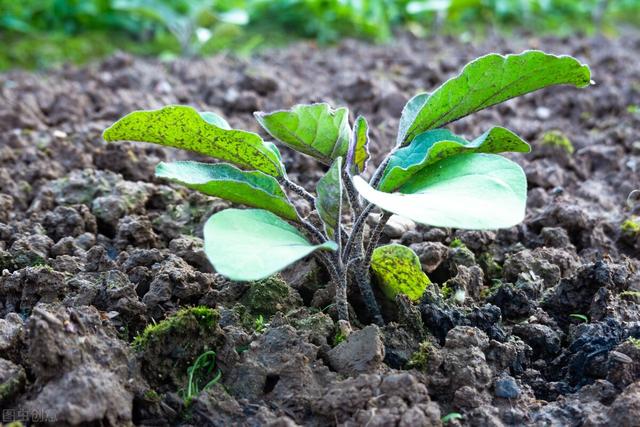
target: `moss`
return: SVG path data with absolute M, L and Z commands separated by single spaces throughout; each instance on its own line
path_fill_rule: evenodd
M 26 380 L 26 375 L 24 370 L 21 368 L 16 371 L 10 376 L 4 380 L 4 382 L 0 383 L 0 403 L 8 401 L 16 394 L 23 390 Z
M 450 248 L 466 248 L 466 245 L 458 238 L 454 238 L 449 245 Z
M 478 262 L 484 273 L 486 278 L 491 279 L 502 277 L 502 272 L 503 268 L 500 264 L 496 262 L 492 254 L 488 252 L 483 252 L 478 258 Z
M 335 335 L 333 341 L 333 345 L 334 347 L 346 340 L 346 336 L 340 331 L 338 331 Z
M 632 216 L 632 217 L 626 220 L 621 224 L 620 228 L 622 233 L 626 236 L 634 238 L 640 235 L 640 218 L 636 216 Z
M 162 340 L 167 336 L 182 331 L 186 332 L 194 329 L 194 322 L 198 329 L 205 331 L 213 331 L 217 325 L 219 318 L 219 311 L 203 306 L 180 309 L 177 313 L 156 324 L 148 325 L 140 335 L 136 336 L 132 344 L 133 348 L 137 351 L 141 351 L 148 346 L 150 342 Z
M 419 349 L 413 353 L 411 357 L 407 363 L 407 368 L 411 369 L 412 368 L 424 371 L 427 369 L 430 356 L 433 351 L 433 344 L 429 341 L 424 341 L 419 345 Z
M 288 285 L 284 282 L 280 276 L 276 275 L 269 278 L 251 283 L 249 288 L 242 299 L 242 303 L 246 306 L 248 311 L 255 316 L 262 315 L 268 318 L 269 317 L 280 311 L 286 311 L 296 303 L 296 299 Z
M 489 287 L 483 287 L 481 291 L 480 292 L 480 296 L 483 300 L 487 298 L 496 292 L 503 284 L 501 280 L 497 279 L 493 279 L 492 281 L 492 285 Z
M 544 134 L 542 138 L 542 145 L 560 148 L 565 151 L 569 154 L 573 154 L 575 149 L 572 143 L 568 137 L 562 132 L 558 130 L 552 130 Z
M 160 402 L 162 399 L 160 395 L 154 390 L 152 389 L 148 389 L 144 394 L 145 401 L 146 400 L 152 402 Z
M 629 342 L 635 347 L 638 349 L 640 349 L 640 338 L 630 337 L 626 340 Z
M 441 294 L 443 298 L 447 299 L 451 297 L 453 293 L 453 289 L 449 284 L 449 282 L 445 282 L 442 286 L 441 290 Z

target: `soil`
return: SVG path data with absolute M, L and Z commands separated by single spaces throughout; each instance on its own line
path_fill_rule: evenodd
M 5 423 L 15 420 L 53 425 L 278 425 L 360 425 L 399 426 L 440 425 L 442 416 L 461 413 L 446 425 L 492 426 L 511 425 L 634 426 L 640 419 L 640 340 L 640 229 L 627 221 L 640 212 L 640 206 L 626 203 L 629 192 L 640 188 L 640 34 L 630 33 L 618 38 L 493 38 L 466 44 L 446 37 L 427 41 L 404 36 L 388 47 L 348 41 L 327 50 L 306 43 L 243 60 L 230 56 L 164 63 L 118 55 L 91 66 L 35 74 L 15 71 L 0 75 L 0 405 Z M 474 138 L 496 123 L 511 128 L 533 144 L 532 154 L 510 156 L 524 167 L 529 181 L 527 220 L 512 229 L 478 232 L 424 227 L 397 221 L 386 228 L 384 240 L 412 245 L 433 283 L 418 304 L 401 298 L 383 305 L 387 326 L 367 325 L 356 289 L 350 290 L 355 330 L 345 341 L 339 334 L 325 272 L 310 258 L 278 276 L 255 284 L 229 282 L 213 272 L 202 250 L 202 225 L 209 215 L 230 205 L 224 201 L 203 196 L 153 178 L 156 162 L 194 156 L 155 146 L 129 143 L 105 144 L 100 132 L 129 111 L 181 102 L 224 115 L 234 127 L 259 131 L 251 114 L 318 100 L 349 107 L 353 116 L 363 113 L 372 125 L 372 148 L 376 159 L 393 144 L 401 109 L 411 95 L 438 85 L 472 59 L 488 52 L 519 52 L 527 47 L 576 56 L 591 67 L 596 84 L 588 89 L 560 88 L 542 91 L 479 113 L 454 124 L 454 131 Z M 220 380 L 185 402 L 188 368 L 207 350 L 216 351 Z M 307 185 L 323 174 L 314 161 L 284 150 L 284 159 L 293 179 Z

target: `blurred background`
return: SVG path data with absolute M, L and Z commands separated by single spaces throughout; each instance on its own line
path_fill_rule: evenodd
M 346 37 L 354 37 L 381 43 L 391 40 L 397 32 L 408 31 L 419 37 L 428 37 L 434 34 L 459 36 L 463 41 L 485 37 L 495 32 L 543 35 L 595 34 L 617 35 L 627 26 L 640 26 L 640 0 L 311 0 L 4 0 L 0 0 L 0 70 L 15 68 L 42 69 L 65 63 L 81 63 L 105 56 L 117 50 L 169 60 L 178 56 L 198 56 L 227 51 L 243 55 L 268 47 L 279 46 L 301 39 L 315 40 L 320 44 L 329 44 Z

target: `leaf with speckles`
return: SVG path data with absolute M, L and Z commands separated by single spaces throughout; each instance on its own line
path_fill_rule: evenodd
M 259 112 L 255 113 L 256 119 L 265 130 L 274 138 L 293 149 L 311 156 L 326 164 L 331 164 L 334 159 L 347 153 L 350 135 L 350 129 L 348 121 L 348 110 L 344 107 L 333 110 L 326 102 L 307 105 L 297 105 L 289 110 L 276 111 L 271 113 Z
M 333 238 L 335 231 L 340 224 L 343 188 L 342 177 L 342 158 L 338 157 L 324 176 L 318 181 L 316 189 L 317 195 L 315 205 L 319 215 L 324 223 L 325 230 L 329 238 Z
M 358 175 L 353 178 L 354 186 L 363 198 L 385 210 L 427 225 L 468 229 L 493 229 L 510 227 L 522 221 L 525 213 L 527 186 L 526 176 L 519 165 L 501 155 L 477 153 L 462 153 L 442 160 L 421 170 L 394 193 L 388 193 L 376 190 Z
M 211 164 L 187 161 L 180 161 L 168 163 L 161 162 L 156 168 L 156 176 L 168 179 L 208 195 L 218 197 L 236 203 L 268 210 L 286 219 L 296 221 L 298 217 L 295 209 L 278 183 L 274 178 L 259 171 L 247 172 L 228 164 Z
M 368 148 L 369 139 L 368 130 L 368 124 L 365 118 L 361 116 L 358 116 L 355 121 L 354 128 L 352 133 L 347 156 L 347 163 L 349 170 L 352 174 L 362 174 L 366 168 L 367 162 L 370 156 Z
M 421 95 L 412 99 L 403 112 L 398 138 L 398 144 L 403 145 L 410 143 L 417 135 L 428 130 L 439 128 L 453 121 L 480 110 L 507 100 L 548 86 L 566 84 L 582 87 L 588 86 L 592 80 L 589 67 L 569 56 L 557 56 L 538 51 L 527 51 L 516 55 L 508 55 L 490 54 L 479 58 L 467 64 L 459 75 L 449 80 L 428 96 Z
M 131 112 L 105 130 L 103 136 L 106 141 L 114 141 L 125 140 L 154 143 L 192 151 L 219 159 L 228 161 L 246 169 L 254 169 L 279 178 L 285 174 L 284 168 L 278 156 L 269 145 L 262 140 L 258 134 L 239 130 L 225 129 L 221 118 L 210 113 L 199 114 L 193 107 L 173 105 L 157 110 Z
M 376 282 L 386 297 L 394 302 L 396 297 L 400 293 L 407 295 L 413 301 L 418 301 L 422 296 L 427 287 L 431 282 L 425 273 L 422 271 L 421 264 L 418 257 L 413 250 L 405 246 L 397 244 L 388 244 L 390 245 L 380 246 L 373 251 L 371 262 L 371 268 L 376 278 Z
M 411 177 L 423 169 L 445 158 L 462 153 L 474 153 L 529 152 L 531 147 L 516 134 L 505 128 L 499 127 L 494 127 L 479 137 L 470 142 L 456 135 L 445 129 L 437 129 L 425 132 L 417 136 L 409 145 L 398 150 L 392 155 L 381 180 L 378 189 L 385 192 L 390 192 L 395 190 L 411 179 Z
M 204 229 L 204 241 L 205 253 L 217 272 L 232 280 L 241 281 L 252 281 L 266 278 L 282 270 L 293 263 L 317 250 L 337 250 L 337 243 L 330 241 L 317 245 L 310 243 L 297 229 L 274 214 L 265 210 L 257 209 L 227 209 L 211 216 L 206 223 Z

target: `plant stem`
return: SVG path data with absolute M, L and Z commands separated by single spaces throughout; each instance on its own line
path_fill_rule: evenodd
M 368 266 L 371 260 L 372 254 L 378 243 L 385 226 L 392 215 L 390 212 L 383 211 L 379 220 L 372 232 L 371 232 L 364 259 L 364 264 Z
M 382 316 L 370 283 L 370 276 L 368 272 L 367 264 L 364 265 L 362 256 L 351 258 L 348 264 L 347 271 L 351 265 L 354 265 L 354 278 L 362 295 L 363 301 L 374 323 L 380 326 L 384 325 L 384 320 Z
M 314 196 L 301 186 L 286 178 L 283 177 L 278 179 L 280 183 L 298 195 L 303 198 L 315 208 L 315 196 Z
M 359 216 L 362 211 L 362 207 L 359 196 L 354 186 L 350 175 L 343 169 L 342 177 L 347 194 L 350 206 L 352 210 L 354 218 Z
M 372 204 L 368 204 L 361 213 L 356 219 L 354 223 L 342 256 L 343 261 L 348 261 L 351 253 L 354 247 L 359 243 L 359 239 L 360 235 L 363 231 L 366 220 L 371 211 L 376 207 Z

